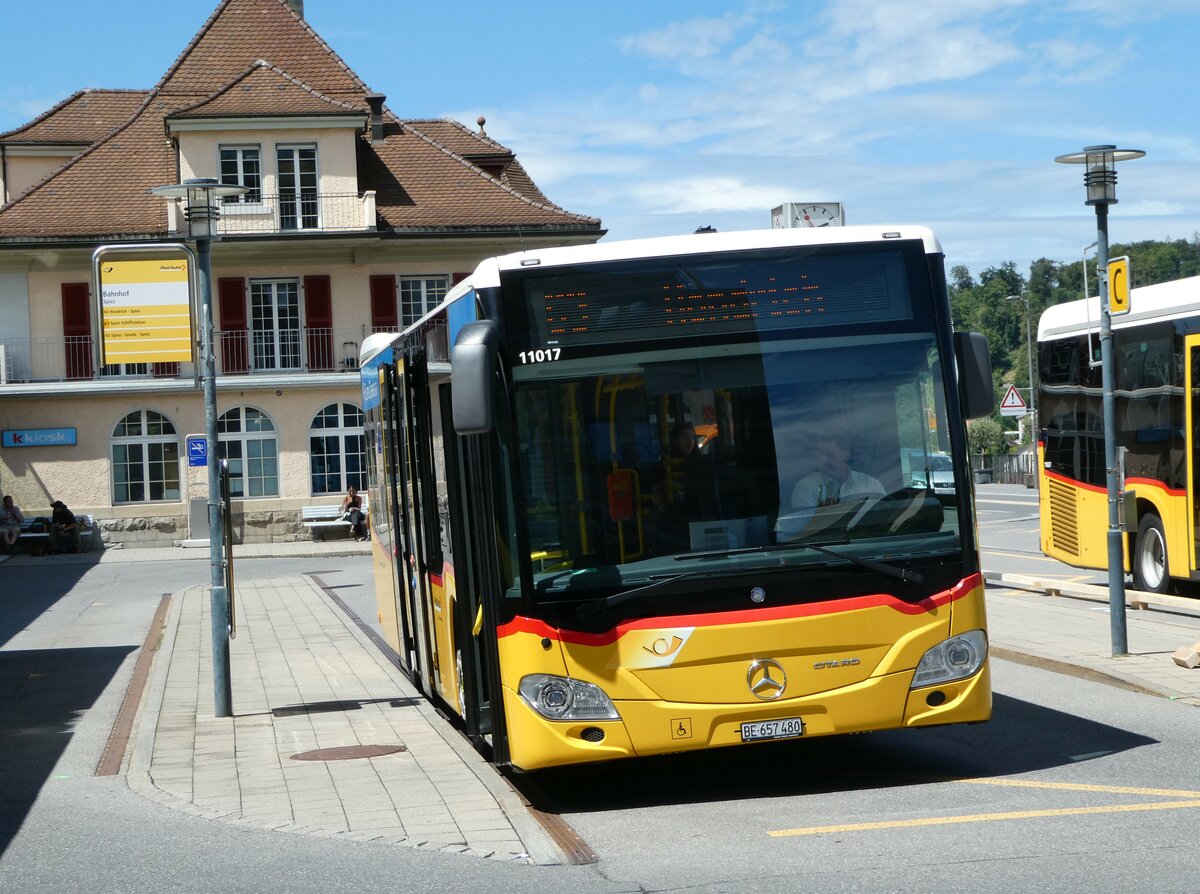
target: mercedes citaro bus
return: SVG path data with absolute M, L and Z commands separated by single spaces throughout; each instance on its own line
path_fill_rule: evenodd
M 941 248 L 926 228 L 849 227 L 715 233 L 530 251 L 486 260 L 433 311 L 402 332 L 371 336 L 361 353 L 379 619 L 402 667 L 423 692 L 461 718 L 465 732 L 490 759 L 522 770 L 782 739 L 987 720 L 991 705 L 984 599 L 974 522 L 964 421 L 993 410 L 990 362 L 983 336 L 952 331 Z M 955 486 L 947 491 L 919 471 L 948 456 Z

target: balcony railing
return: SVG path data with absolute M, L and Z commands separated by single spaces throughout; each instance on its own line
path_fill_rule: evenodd
M 366 326 L 342 328 L 310 327 L 287 330 L 236 330 L 218 331 L 214 334 L 218 375 L 248 375 L 287 372 L 316 374 L 357 371 L 359 348 L 366 333 Z M 192 378 L 195 373 L 191 364 L 168 363 L 97 366 L 97 351 L 90 336 L 7 340 L 0 342 L 0 387 L 7 384 L 136 379 Z
M 376 229 L 376 192 L 368 191 L 362 195 L 352 194 L 298 193 L 290 194 L 260 194 L 233 198 L 220 206 L 218 233 L 222 235 L 285 234 L 306 234 L 328 232 L 350 232 Z M 174 232 L 185 232 L 187 228 L 181 199 L 171 203 L 169 227 Z

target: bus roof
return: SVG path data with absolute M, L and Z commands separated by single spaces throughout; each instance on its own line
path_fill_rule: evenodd
M 1200 314 L 1200 276 L 1131 289 L 1130 312 L 1112 319 L 1113 329 Z M 1100 324 L 1100 305 L 1098 296 L 1051 306 L 1045 310 L 1040 319 L 1038 329 L 1038 340 L 1043 341 L 1098 331 Z
M 562 266 L 623 260 L 791 246 L 807 246 L 877 242 L 887 240 L 920 239 L 927 254 L 942 253 L 940 245 L 930 228 L 915 226 L 852 226 L 854 227 L 788 228 L 703 233 L 530 250 L 487 259 L 477 267 L 471 278 L 476 288 L 498 286 L 502 271 Z
M 361 366 L 390 345 L 398 336 L 399 332 L 376 332 L 366 337 L 359 352 L 359 362 Z

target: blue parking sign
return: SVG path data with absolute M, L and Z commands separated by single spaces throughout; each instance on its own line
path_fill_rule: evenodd
M 194 467 L 202 467 L 207 465 L 207 441 L 205 437 L 187 437 L 187 445 L 188 465 Z

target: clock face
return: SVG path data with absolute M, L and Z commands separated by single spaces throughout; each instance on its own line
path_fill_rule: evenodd
M 842 222 L 842 215 L 841 206 L 837 204 L 809 204 L 793 206 L 793 227 L 811 227 L 840 226 Z

